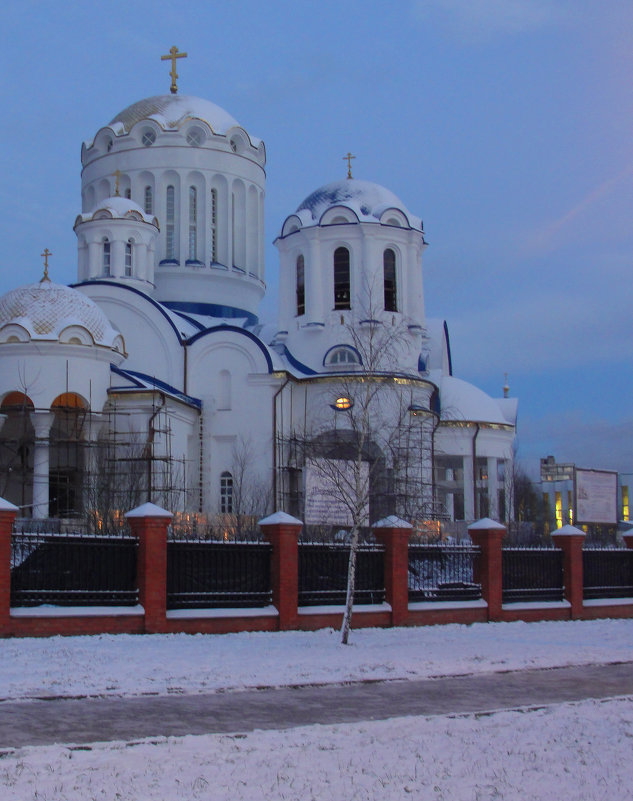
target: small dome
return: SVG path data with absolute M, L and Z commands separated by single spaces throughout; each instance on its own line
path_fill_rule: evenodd
M 193 118 L 200 119 L 207 123 L 216 134 L 225 134 L 230 129 L 240 124 L 226 111 L 210 101 L 196 97 L 176 94 L 156 96 L 144 99 L 129 106 L 114 117 L 109 125 L 118 134 L 129 133 L 135 124 L 143 120 L 152 119 L 165 130 L 177 129 L 186 121 Z
M 353 179 L 345 179 L 324 185 L 308 196 L 299 206 L 296 212 L 304 226 L 316 225 L 329 209 L 339 206 L 343 206 L 352 210 L 361 222 L 379 222 L 387 210 L 394 209 L 404 215 L 411 227 L 421 228 L 421 221 L 410 213 L 399 198 L 389 190 L 375 183 Z
M 158 226 L 157 218 L 154 215 L 146 214 L 142 207 L 130 199 L 119 196 L 112 196 L 100 202 L 89 212 L 80 214 L 77 219 L 75 225 L 79 222 L 86 222 L 97 219 L 124 219 L 141 221 Z
M 30 340 L 49 341 L 59 341 L 61 335 L 69 329 L 87 330 L 95 344 L 116 349 L 122 351 L 122 338 L 111 326 L 104 313 L 93 301 L 83 294 L 71 288 L 54 283 L 46 278 L 39 282 L 17 288 L 0 297 L 0 335 L 7 326 L 26 332 Z M 81 335 L 77 338 L 82 341 Z

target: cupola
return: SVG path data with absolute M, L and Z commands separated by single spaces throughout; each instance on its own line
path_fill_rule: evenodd
M 324 185 L 310 194 L 285 221 L 275 243 L 280 253 L 280 302 L 279 331 L 288 331 L 284 345 L 297 359 L 320 371 L 333 368 L 340 370 L 351 357 L 341 346 L 353 344 L 348 334 L 350 326 L 394 325 L 404 332 L 409 341 L 403 351 L 403 370 L 418 372 L 418 362 L 425 326 L 421 257 L 426 244 L 421 219 L 411 213 L 393 192 L 373 182 L 350 178 Z M 333 361 L 332 353 L 336 354 L 338 361 Z

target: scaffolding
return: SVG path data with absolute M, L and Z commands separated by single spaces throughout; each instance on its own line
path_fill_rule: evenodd
M 148 500 L 172 511 L 184 511 L 192 507 L 199 509 L 199 488 L 187 486 L 188 479 L 199 471 L 189 468 L 187 456 L 174 455 L 174 434 L 168 401 L 163 393 L 150 391 L 134 397 L 112 395 L 103 411 L 93 411 L 77 396 L 71 393 L 62 394 L 49 409 L 36 408 L 25 394 L 13 393 L 6 397 L 0 409 L 0 495 L 20 508 L 19 517 L 33 517 L 34 483 L 45 479 L 38 475 L 34 462 L 36 446 L 46 446 L 48 459 L 48 517 L 66 521 L 66 525 L 100 531 L 122 527 L 124 513 Z M 47 436 L 37 436 L 34 424 L 38 414 L 46 420 Z

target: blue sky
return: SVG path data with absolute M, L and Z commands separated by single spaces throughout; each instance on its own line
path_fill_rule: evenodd
M 383 0 L 261 0 L 94 3 L 4 0 L 2 14 L 2 168 L 5 180 L 0 188 L 3 240 L 0 292 L 40 277 L 40 251 L 50 248 L 53 279 L 70 284 L 76 276 L 76 241 L 71 227 L 80 208 L 80 146 L 120 110 L 140 98 L 169 91 L 168 66 L 159 59 L 174 43 L 189 56 L 178 64 L 181 92 L 209 98 L 230 112 L 249 132 L 265 140 L 267 148 L 267 275 L 270 291 L 261 316 L 274 317 L 278 257 L 272 243 L 285 217 L 317 186 L 345 176 L 344 153 L 355 153 L 354 176 L 387 185 L 424 221 L 429 247 L 423 257 L 427 314 L 448 319 L 456 374 L 499 396 L 507 371 L 512 392 L 520 401 L 519 456 L 529 468 L 548 453 L 583 466 L 633 470 L 632 264 L 633 260 L 633 4 L 628 0 Z

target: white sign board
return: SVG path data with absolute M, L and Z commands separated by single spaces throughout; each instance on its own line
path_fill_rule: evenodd
M 305 478 L 305 523 L 311 525 L 328 525 L 351 526 L 353 522 L 350 507 L 356 499 L 355 487 L 356 483 L 356 464 L 349 461 L 339 460 L 316 459 L 307 461 L 304 472 Z M 369 517 L 369 464 L 362 461 L 358 478 L 361 488 L 360 497 L 367 499 L 364 505 L 362 525 L 367 525 Z
M 575 523 L 594 523 L 617 524 L 617 472 L 576 469 L 575 474 L 575 486 L 576 508 Z

